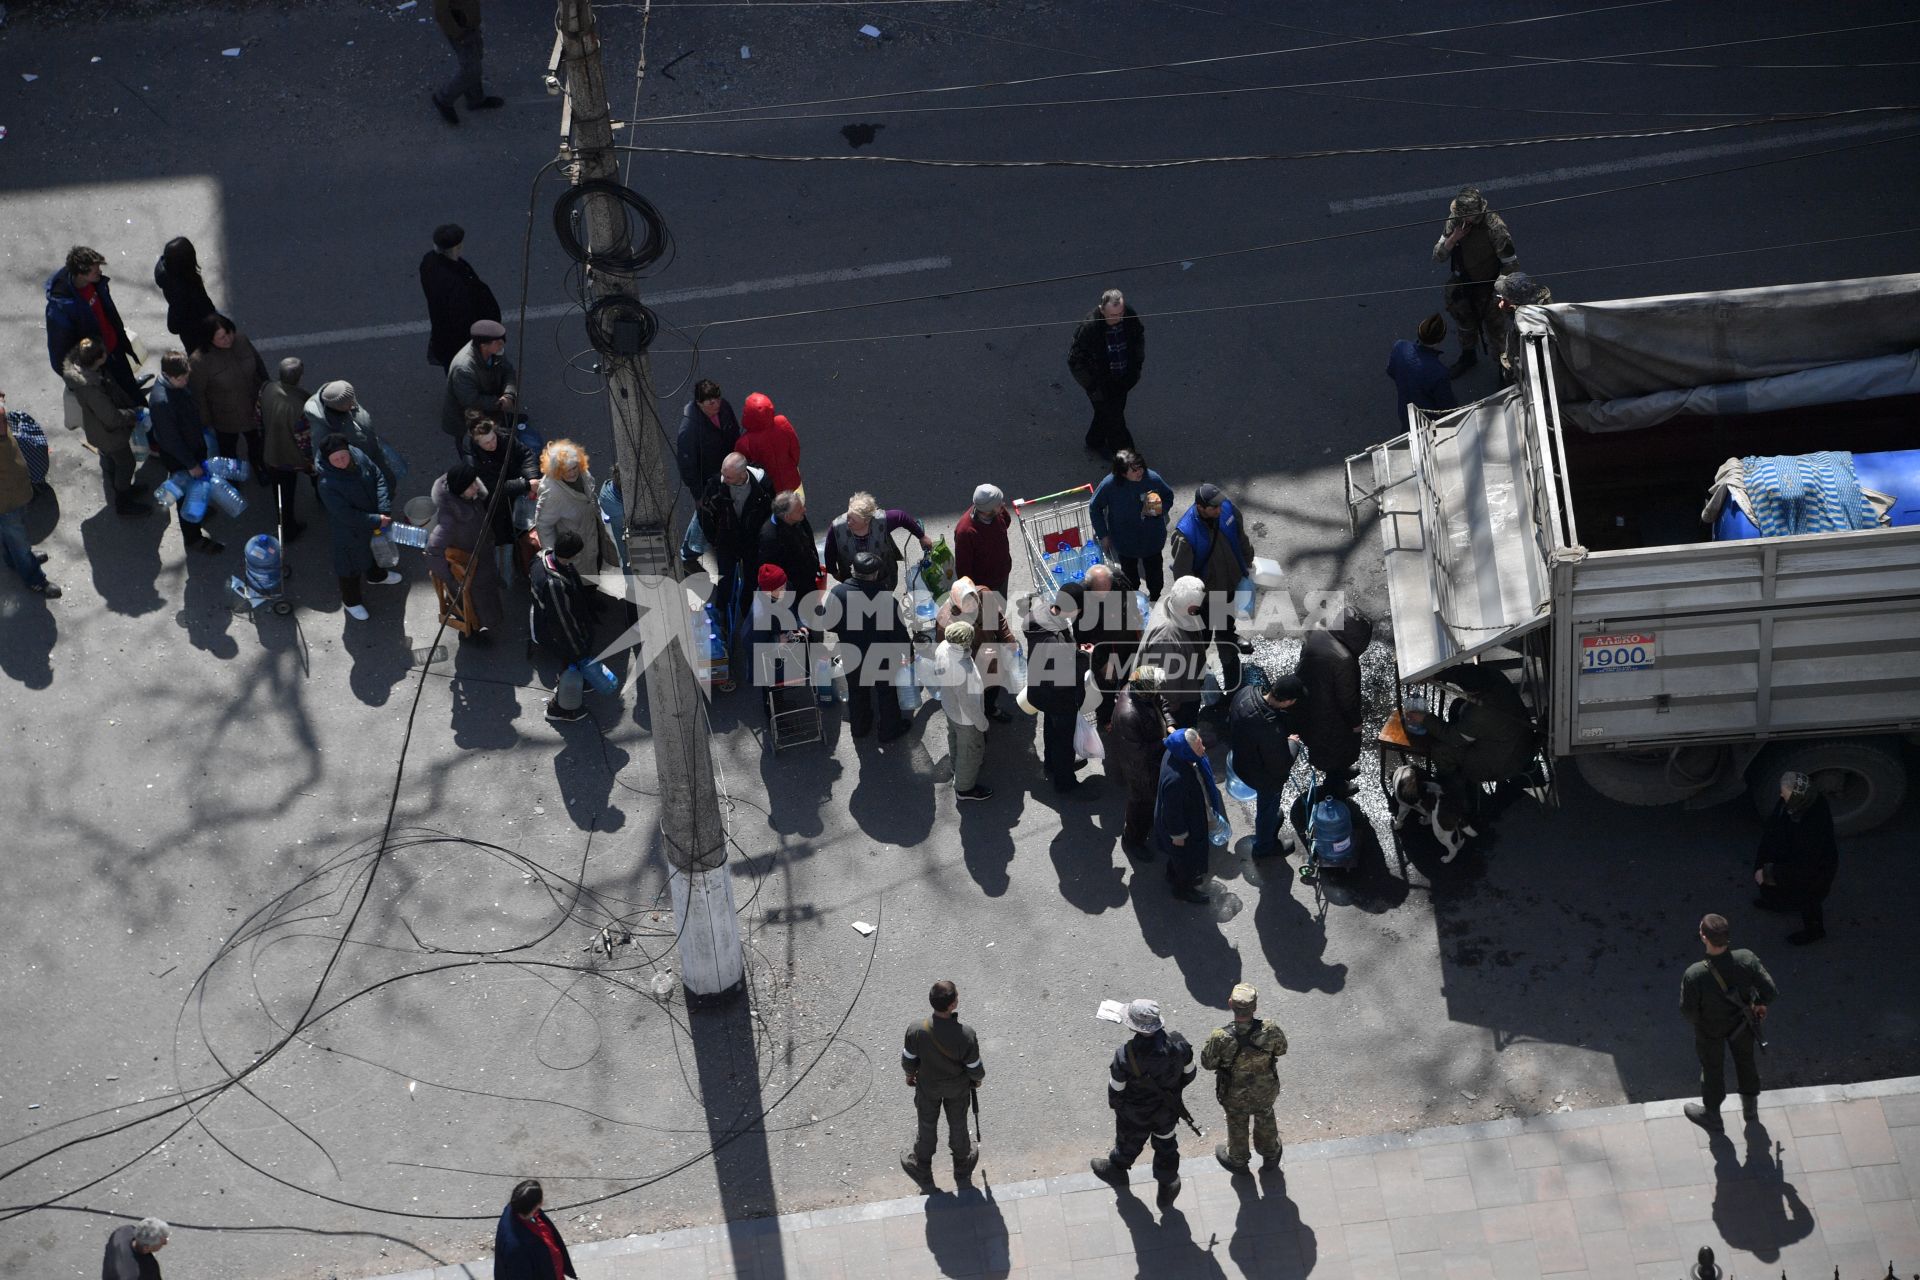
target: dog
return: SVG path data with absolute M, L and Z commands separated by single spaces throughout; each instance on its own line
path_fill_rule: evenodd
M 1469 839 L 1479 834 L 1439 784 L 1411 765 L 1401 765 L 1392 776 L 1389 796 L 1393 805 L 1392 825 L 1396 831 L 1403 830 L 1408 820 L 1417 816 L 1424 822 L 1443 849 L 1442 863 L 1451 863 Z

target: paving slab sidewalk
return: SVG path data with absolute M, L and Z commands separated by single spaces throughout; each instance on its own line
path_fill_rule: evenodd
M 1708 1245 L 1731 1280 L 1856 1280 L 1884 1280 L 1891 1261 L 1902 1275 L 1920 1272 L 1920 1076 L 1855 1084 L 1792 1089 L 1763 1095 L 1758 1124 L 1743 1125 L 1735 1098 L 1726 1107 L 1726 1134 L 1712 1138 L 1685 1119 L 1675 1100 L 1289 1146 L 1279 1176 L 1232 1178 L 1207 1155 L 1183 1160 L 1183 1190 L 1171 1210 L 1159 1211 L 1145 1166 L 1135 1167 L 1135 1187 L 1121 1194 L 1082 1171 L 1042 1180 L 993 1185 L 990 1147 L 971 1184 L 956 1189 L 947 1173 L 935 1194 L 572 1246 L 580 1280 L 776 1280 L 919 1280 L 924 1277 L 1074 1278 L 1312 1277 L 1316 1280 L 1563 1277 L 1567 1280 L 1678 1280 Z M 383 1280 L 487 1280 L 491 1263 L 482 1261 L 379 1278 Z

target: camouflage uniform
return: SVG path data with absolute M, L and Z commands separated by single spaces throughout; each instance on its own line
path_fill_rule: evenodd
M 1277 1058 L 1287 1052 L 1288 1044 L 1283 1030 L 1273 1021 L 1250 1017 L 1213 1030 L 1202 1047 L 1201 1066 L 1216 1073 L 1216 1095 L 1224 1110 L 1228 1140 L 1215 1156 L 1230 1169 L 1244 1172 L 1250 1159 L 1248 1129 L 1251 1120 L 1253 1145 L 1269 1165 L 1279 1160 L 1281 1145 L 1273 1109 L 1278 1096 Z M 1230 1003 L 1236 1012 L 1252 1013 L 1258 994 L 1244 983 L 1235 986 Z
M 1552 302 L 1551 290 L 1524 272 L 1510 271 L 1498 277 L 1495 282 L 1496 310 L 1500 310 L 1504 321 L 1505 344 L 1499 353 L 1503 373 L 1508 381 L 1514 380 L 1521 358 L 1519 330 L 1497 303 L 1502 300 L 1512 309 L 1525 305 L 1546 305 Z
M 1507 318 L 1496 305 L 1493 286 L 1496 278 L 1517 268 L 1517 249 L 1502 217 L 1488 208 L 1485 199 L 1476 188 L 1464 187 L 1451 203 L 1449 216 L 1433 251 L 1433 261 L 1449 263 L 1452 277 L 1443 292 L 1447 312 L 1452 319 L 1464 354 L 1477 351 L 1477 344 L 1483 337 L 1489 353 L 1496 356 L 1504 350 Z M 1470 230 L 1449 249 L 1445 241 L 1469 218 L 1477 218 Z

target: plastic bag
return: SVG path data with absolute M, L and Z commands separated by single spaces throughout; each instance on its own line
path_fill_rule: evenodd
M 383 570 L 394 570 L 399 562 L 398 550 L 392 541 L 383 533 L 374 533 L 370 541 L 370 549 L 375 565 Z
M 943 535 L 927 553 L 921 563 L 920 573 L 927 589 L 937 598 L 942 598 L 950 589 L 954 580 L 954 555 Z
M 1106 756 L 1105 748 L 1094 722 L 1084 716 L 1076 718 L 1073 736 L 1073 747 L 1077 757 L 1088 760 L 1104 760 Z

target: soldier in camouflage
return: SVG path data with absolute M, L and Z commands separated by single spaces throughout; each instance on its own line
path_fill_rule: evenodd
M 1257 990 L 1244 982 L 1233 987 L 1228 1003 L 1235 1020 L 1213 1031 L 1202 1046 L 1201 1067 L 1216 1072 L 1216 1094 L 1225 1112 L 1228 1141 L 1215 1147 L 1215 1157 L 1222 1166 L 1237 1175 L 1249 1172 L 1248 1128 L 1251 1121 L 1253 1144 L 1263 1157 L 1263 1172 L 1278 1168 L 1282 1148 L 1273 1111 L 1278 1095 L 1277 1058 L 1288 1051 L 1287 1037 L 1276 1023 L 1253 1016 L 1257 1005 Z
M 1478 348 L 1483 338 L 1490 354 L 1497 356 L 1503 350 L 1508 317 L 1498 308 L 1493 290 L 1496 278 L 1517 268 L 1517 249 L 1502 217 L 1488 208 L 1485 198 L 1477 188 L 1465 185 L 1452 200 L 1442 234 L 1432 250 L 1433 262 L 1449 264 L 1450 279 L 1443 292 L 1447 312 L 1453 320 L 1461 345 L 1461 355 L 1449 368 L 1455 379 L 1478 362 Z
M 1549 288 L 1522 271 L 1511 271 L 1497 278 L 1494 285 L 1496 305 L 1501 314 L 1505 332 L 1504 347 L 1499 353 L 1503 381 L 1510 383 L 1516 379 L 1520 358 L 1520 335 L 1511 315 L 1518 307 L 1526 305 L 1546 305 L 1552 302 L 1552 294 Z
M 1769 1008 L 1779 992 L 1760 959 L 1747 949 L 1730 949 L 1730 926 L 1723 916 L 1709 913 L 1700 921 L 1699 934 L 1707 955 L 1684 972 L 1680 1011 L 1694 1028 L 1696 1051 L 1701 1070 L 1701 1102 L 1684 1104 L 1685 1118 L 1712 1133 L 1724 1131 L 1719 1109 L 1725 1097 L 1724 1062 L 1731 1052 L 1746 1120 L 1756 1120 L 1760 1083 L 1755 1057 L 1756 1043 Z

